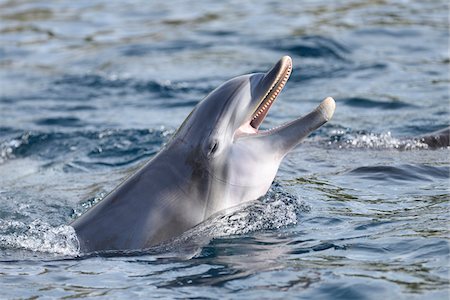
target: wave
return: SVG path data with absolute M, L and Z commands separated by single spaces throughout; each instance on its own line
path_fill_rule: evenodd
M 408 107 L 414 107 L 414 105 L 399 101 L 389 101 L 391 102 L 384 101 L 380 101 L 371 99 L 355 97 L 344 99 L 342 101 L 345 105 L 353 107 L 362 108 L 371 108 L 390 109 L 388 110 L 397 109 L 402 109 Z
M 119 77 L 115 75 L 93 74 L 67 74 L 55 80 L 49 88 L 53 95 L 62 95 L 65 99 L 68 91 L 70 91 L 71 98 L 74 95 L 82 95 L 92 94 L 92 96 L 119 95 L 149 93 L 154 94 L 164 98 L 172 98 L 193 92 L 204 93 L 208 92 L 212 88 L 208 85 L 205 86 L 203 80 L 183 81 L 157 80 L 140 80 L 135 78 Z M 85 101 L 90 97 L 84 97 Z
M 270 42 L 265 41 L 265 46 L 272 47 L 277 50 L 283 50 L 282 52 L 290 53 L 292 55 L 297 55 L 301 57 L 312 58 L 320 58 L 347 61 L 346 55 L 351 52 L 346 46 L 331 38 L 323 36 L 312 35 L 310 36 L 304 36 L 296 38 L 274 40 Z
M 381 165 L 373 166 L 365 166 L 356 168 L 349 172 L 351 174 L 356 175 L 362 178 L 367 178 L 367 179 L 384 181 L 388 180 L 395 181 L 431 181 L 436 178 L 439 179 L 450 179 L 450 168 L 447 166 L 414 165 L 413 165 L 405 164 L 406 165 L 394 166 Z
M 30 157 L 36 157 L 47 160 L 56 161 L 64 161 L 67 167 L 71 168 L 72 166 L 80 165 L 86 168 L 109 166 L 121 166 L 131 164 L 136 161 L 154 155 L 174 132 L 165 128 L 155 129 L 132 129 L 126 130 L 112 129 L 97 131 L 55 132 L 26 132 L 2 142 L 0 142 L 0 164 L 13 158 Z

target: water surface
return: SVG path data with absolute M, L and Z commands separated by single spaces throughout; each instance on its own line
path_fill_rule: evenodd
M 347 1 L 338 4 L 327 1 L 276 2 L 270 1 L 231 1 L 216 3 L 201 1 L 134 1 L 97 1 L 0 1 L 0 287 L 4 298 L 86 297 L 111 299 L 160 297 L 171 298 L 254 298 L 405 299 L 449 299 L 449 203 L 450 149 L 430 150 L 413 137 L 449 126 L 449 9 L 447 1 Z M 237 75 L 268 70 L 282 55 L 290 55 L 294 62 L 293 75 L 262 126 L 267 129 L 310 112 L 325 96 L 333 96 L 338 104 L 334 118 L 286 157 L 268 194 L 263 198 L 220 213 L 170 243 L 145 252 L 80 256 L 73 230 L 66 225 L 100 199 L 159 150 L 193 108 L 207 93 L 224 81 Z

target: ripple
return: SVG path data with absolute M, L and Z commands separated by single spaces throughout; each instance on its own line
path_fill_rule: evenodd
M 312 217 L 314 218 L 309 218 L 304 220 L 304 222 L 307 222 L 311 224 L 317 224 L 327 226 L 331 226 L 339 224 L 343 222 L 344 221 L 338 218 L 328 217 Z
M 39 8 L 38 7 L 16 12 L 7 14 L 3 13 L 1 17 L 7 20 L 24 21 L 26 21 L 47 20 L 52 18 L 53 14 L 52 10 L 44 8 Z
M 88 169 L 96 166 L 99 167 L 105 166 L 109 167 L 129 165 L 136 161 L 150 157 L 156 153 L 164 142 L 170 137 L 173 132 L 165 129 L 159 130 L 113 130 L 93 131 L 71 132 L 27 132 L 6 141 L 0 143 L 0 158 L 3 162 L 10 159 L 24 157 L 36 157 L 54 162 L 63 160 L 68 167 L 72 167 L 78 165 Z
M 134 44 L 128 45 L 121 47 L 120 52 L 125 56 L 143 56 L 163 52 L 168 53 L 172 53 L 181 51 L 186 50 L 192 51 L 193 50 L 206 49 L 212 45 L 209 43 L 201 43 L 190 40 L 176 40 L 168 43 L 158 44 L 153 43 L 149 44 Z
M 364 108 L 376 108 L 393 110 L 394 109 L 401 109 L 407 107 L 414 107 L 414 105 L 413 105 L 399 101 L 386 102 L 369 99 L 365 98 L 354 97 L 352 98 L 343 99 L 342 102 L 346 105 L 353 107 Z
M 335 40 L 329 37 L 313 35 L 314 36 L 305 36 L 297 38 L 284 39 L 271 41 L 268 45 L 273 47 L 278 50 L 281 50 L 292 55 L 309 58 L 320 58 L 347 61 L 346 55 L 351 52 L 347 47 Z
M 200 80 L 184 81 L 156 80 L 141 80 L 133 78 L 122 77 L 118 77 L 114 75 L 86 74 L 82 75 L 65 75 L 53 82 L 53 85 L 48 88 L 52 98 L 59 99 L 90 99 L 94 97 L 114 96 L 118 96 L 122 97 L 128 95 L 147 94 L 154 95 L 158 98 L 174 99 L 186 106 L 190 106 L 197 103 L 190 100 L 186 101 L 184 99 L 192 95 L 203 96 L 213 88 L 208 84 L 204 85 L 209 81 Z M 14 99 L 5 98 L 3 101 L 13 101 Z
M 296 247 L 296 249 L 289 251 L 289 254 L 296 255 L 307 254 L 305 253 L 324 251 L 331 249 L 338 250 L 344 249 L 343 247 L 329 242 L 323 242 L 317 241 L 315 245 L 310 246 Z
M 373 221 L 368 223 L 360 225 L 359 225 L 354 228 L 354 230 L 364 230 L 373 229 L 377 227 L 386 225 L 387 224 L 391 224 L 395 222 L 393 221 Z
M 361 178 L 380 181 L 433 181 L 433 179 L 450 179 L 450 167 L 446 166 L 415 165 L 402 165 L 400 166 L 365 166 L 356 168 L 349 172 L 349 174 L 355 175 Z
M 84 125 L 81 121 L 81 120 L 75 117 L 58 117 L 54 118 L 46 118 L 40 119 L 35 122 L 38 125 L 54 126 L 71 127 L 81 127 Z

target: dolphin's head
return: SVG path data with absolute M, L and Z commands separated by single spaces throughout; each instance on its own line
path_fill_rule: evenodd
M 284 56 L 266 73 L 258 73 L 240 76 L 226 82 L 213 91 L 197 105 L 176 134 L 177 140 L 182 141 L 193 149 L 197 158 L 196 166 L 201 166 L 209 175 L 210 180 L 209 195 L 213 189 L 215 196 L 217 191 L 230 202 L 241 202 L 255 199 L 265 194 L 273 181 L 282 158 L 305 137 L 332 118 L 335 107 L 334 100 L 330 97 L 325 99 L 314 111 L 303 117 L 270 130 L 263 130 L 259 129 L 269 110 L 286 83 L 292 70 L 292 61 L 290 57 Z M 230 207 L 230 203 L 212 206 L 217 207 L 213 211 L 226 207 Z

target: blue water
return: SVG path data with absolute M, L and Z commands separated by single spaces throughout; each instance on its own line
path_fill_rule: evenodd
M 449 299 L 449 216 L 450 149 L 430 150 L 413 137 L 449 126 L 449 4 L 445 1 L 300 1 L 296 2 L 252 1 L 124 1 L 0 1 L 0 280 L 1 298 L 97 298 L 112 299 L 161 297 L 186 298 L 421 299 Z M 284 159 L 272 188 L 265 197 L 216 215 L 170 243 L 145 252 L 83 256 L 78 253 L 74 233 L 67 224 L 90 207 L 160 149 L 200 99 L 223 81 L 238 75 L 269 69 L 282 55 L 290 55 L 294 62 L 293 75 L 262 126 L 267 129 L 305 114 L 327 96 L 335 97 L 337 109 L 332 121 L 312 135 Z

